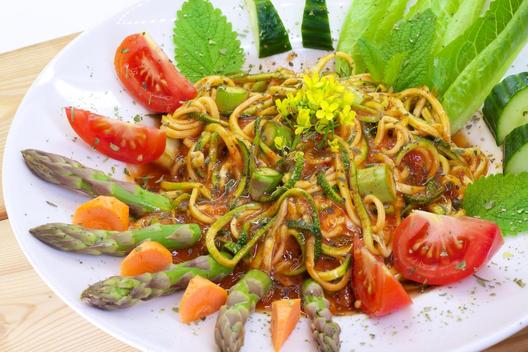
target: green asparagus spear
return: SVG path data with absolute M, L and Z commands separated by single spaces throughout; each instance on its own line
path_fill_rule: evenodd
M 232 269 L 224 267 L 216 262 L 213 258 L 208 255 L 204 255 L 189 261 L 175 265 L 173 264 L 163 271 L 152 273 L 146 273 L 135 277 L 114 276 L 89 286 L 81 295 L 81 300 L 86 303 L 104 310 L 112 310 L 130 307 L 142 300 L 147 300 L 164 295 L 171 294 L 179 289 L 185 288 L 190 280 L 197 275 L 213 281 L 218 281 L 231 273 Z
M 217 346 L 221 352 L 236 352 L 240 350 L 244 341 L 244 326 L 249 314 L 253 312 L 258 301 L 269 293 L 272 283 L 270 277 L 264 272 L 257 270 L 251 270 L 246 273 L 237 284 L 230 289 L 226 304 L 220 310 L 217 320 L 215 330 L 215 338 Z
M 201 232 L 200 227 L 196 224 L 154 224 L 144 228 L 132 229 L 125 231 L 115 231 L 97 230 L 86 228 L 81 226 L 61 223 L 50 223 L 33 228 L 29 230 L 31 234 L 43 242 L 57 249 L 64 251 L 82 253 L 94 255 L 108 254 L 118 256 L 124 256 L 141 242 L 147 239 L 158 242 L 166 247 L 170 250 L 188 248 L 194 246 L 201 236 Z
M 307 279 L 302 286 L 303 308 L 305 313 L 307 314 L 311 321 L 311 329 L 315 340 L 318 346 L 318 350 L 322 352 L 335 352 L 340 350 L 340 328 L 338 324 L 332 321 L 332 316 L 329 307 L 329 302 L 324 296 L 324 292 L 321 286 L 311 279 Z
M 141 215 L 155 211 L 169 211 L 172 209 L 170 200 L 163 195 L 147 191 L 136 184 L 113 179 L 100 171 L 88 168 L 76 161 L 59 155 L 32 149 L 26 149 L 21 152 L 27 165 L 36 175 L 44 180 L 84 194 L 93 197 L 100 195 L 114 196 L 130 206 L 131 210 L 137 215 Z

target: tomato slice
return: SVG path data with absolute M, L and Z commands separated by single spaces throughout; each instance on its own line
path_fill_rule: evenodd
M 164 132 L 156 128 L 124 122 L 112 119 L 83 110 L 68 106 L 65 110 L 70 124 L 77 134 L 88 144 L 103 154 L 114 159 L 129 163 L 140 164 L 151 162 L 159 158 L 164 151 L 166 142 L 166 137 Z
M 392 274 L 382 261 L 375 256 L 363 245 L 362 241 L 356 238 L 354 241 L 354 260 L 353 279 L 354 291 L 356 300 L 360 301 L 360 309 L 365 313 L 371 316 L 382 316 L 398 310 L 411 304 L 411 299 L 401 284 Z
M 463 279 L 473 274 L 489 261 L 498 250 L 504 242 L 499 227 L 490 221 L 468 217 L 458 217 L 438 215 L 422 211 L 415 211 L 398 226 L 394 233 L 393 238 L 394 266 L 406 278 L 423 284 L 438 285 L 449 284 Z
M 117 74 L 124 87 L 137 101 L 153 112 L 162 113 L 173 113 L 184 101 L 194 98 L 197 93 L 194 87 L 175 67 L 160 47 L 145 33 L 137 33 L 126 37 L 116 51 L 114 63 Z

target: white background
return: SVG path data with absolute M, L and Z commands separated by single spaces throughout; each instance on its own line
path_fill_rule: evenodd
M 14 50 L 19 48 L 73 33 L 82 31 L 89 28 L 123 8 L 138 1 L 136 0 L 57 0 L 0 0 L 0 53 Z

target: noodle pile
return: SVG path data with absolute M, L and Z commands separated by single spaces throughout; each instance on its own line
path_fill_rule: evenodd
M 295 134 L 296 144 L 293 148 L 275 148 L 262 142 L 260 127 L 272 120 L 296 130 L 296 122 L 280 112 L 281 99 L 294 96 L 306 83 L 306 76 L 282 69 L 275 72 L 226 77 L 218 76 L 205 77 L 195 84 L 199 95 L 162 119 L 162 128 L 173 144 L 175 159 L 161 185 L 162 192 L 173 199 L 177 213 L 185 214 L 208 227 L 205 243 L 208 252 L 220 263 L 231 267 L 258 268 L 277 275 L 287 285 L 291 277 L 309 275 L 328 291 L 338 291 L 344 288 L 351 276 L 351 252 L 354 235 L 360 237 L 371 252 L 387 259 L 391 254 L 392 234 L 394 229 L 411 210 L 419 208 L 435 213 L 450 215 L 462 215 L 461 203 L 465 187 L 475 179 L 487 172 L 488 160 L 478 148 L 461 148 L 452 143 L 448 118 L 440 103 L 426 87 L 394 92 L 373 81 L 368 73 L 342 78 L 324 68 L 335 56 L 344 59 L 353 67 L 352 59 L 344 53 L 333 53 L 322 58 L 309 74 L 333 79 L 342 87 L 363 98 L 352 105 L 354 120 L 349 123 L 336 123 L 328 136 L 311 129 Z M 251 166 L 273 168 L 284 172 L 281 186 L 264 201 L 254 201 L 248 194 Z M 388 169 L 395 196 L 391 201 L 380 199 L 375 193 L 363 194 L 357 182 L 359 173 L 374 166 L 382 166 Z M 220 86 L 243 87 L 250 92 L 248 98 L 234 109 L 229 116 L 222 116 L 216 102 L 217 91 Z

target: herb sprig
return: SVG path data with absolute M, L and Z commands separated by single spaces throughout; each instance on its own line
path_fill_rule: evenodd
M 214 8 L 208 0 L 188 0 L 182 6 L 177 15 L 174 27 L 173 39 L 175 46 L 175 60 L 180 71 L 189 79 L 194 82 L 208 75 L 223 74 L 230 74 L 239 72 L 244 62 L 244 54 L 240 42 L 237 38 L 237 33 L 233 31 L 232 25 L 226 18 L 219 9 Z
M 468 186 L 465 192 L 464 199 L 464 205 L 467 215 L 478 217 L 496 222 L 501 229 L 504 235 L 516 235 L 520 233 L 528 231 L 528 204 L 526 201 L 528 198 L 528 173 L 522 173 L 520 174 L 510 174 L 506 175 L 498 174 L 480 178 Z

